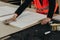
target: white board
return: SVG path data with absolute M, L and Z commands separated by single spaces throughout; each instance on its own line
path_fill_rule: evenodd
M 24 28 L 33 24 L 38 22 L 38 21 L 43 19 L 46 18 L 46 15 L 39 14 L 37 13 L 26 11 L 21 14 L 23 15 L 21 15 L 17 18 L 15 22 L 11 22 L 10 25 L 21 28 Z
M 46 15 L 40 14 L 33 12 L 28 11 L 24 11 L 16 20 L 16 21 L 10 23 L 10 25 L 17 27 L 22 28 L 26 27 L 35 23 L 38 22 L 38 21 L 43 19 L 46 18 Z M 12 17 L 14 15 L 9 15 L 11 16 L 0 17 L 0 21 L 3 21 Z
M 0 6 L 0 16 L 9 15 L 7 14 L 12 14 L 18 9 L 13 7 L 7 6 Z

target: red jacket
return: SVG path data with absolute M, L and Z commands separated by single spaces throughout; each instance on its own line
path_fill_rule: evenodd
M 43 5 L 41 5 L 39 0 L 34 0 L 33 3 L 35 7 L 37 12 L 40 13 L 44 14 L 48 13 L 49 9 L 49 2 L 50 1 L 46 0 L 41 1 L 43 2 Z M 58 6 L 57 2 L 55 8 L 54 12 L 56 12 Z

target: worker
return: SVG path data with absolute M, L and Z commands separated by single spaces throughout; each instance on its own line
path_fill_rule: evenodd
M 46 24 L 51 21 L 52 18 L 54 13 L 56 12 L 57 9 L 58 9 L 58 4 L 56 3 L 56 0 L 25 0 L 24 3 L 15 11 L 15 13 L 13 17 L 7 20 L 4 22 L 6 24 L 16 20 L 17 17 L 25 10 L 26 7 L 28 7 L 28 6 L 32 1 L 36 9 L 36 12 L 40 13 L 40 14 L 46 14 L 47 15 L 47 18 L 44 19 L 41 21 L 41 24 L 38 24 L 30 28 L 29 28 L 20 32 L 18 32 L 15 36 L 14 35 L 11 38 L 9 38 L 7 40 L 9 39 L 9 40 L 12 40 L 13 39 L 13 40 L 44 40 L 44 33 L 46 33 L 46 32 L 49 33 L 51 27 L 49 24 Z M 40 39 L 41 37 L 42 39 Z M 41 24 L 43 24 L 41 25 Z M 18 35 L 17 35 L 18 34 Z
M 51 21 L 53 14 L 57 11 L 58 7 L 58 5 L 55 0 L 29 0 L 25 0 L 23 4 L 16 10 L 14 16 L 11 18 L 7 20 L 5 21 L 7 22 L 3 22 L 6 24 L 10 22 L 15 21 L 18 16 L 24 11 L 26 7 L 28 7 L 29 4 L 33 1 L 34 5 L 36 9 L 36 13 L 37 12 L 41 14 L 46 14 L 47 16 L 47 18 L 43 19 L 41 22 L 41 24 L 45 24 L 49 22 L 50 21 Z

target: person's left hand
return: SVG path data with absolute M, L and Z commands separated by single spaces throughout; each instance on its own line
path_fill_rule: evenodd
M 51 21 L 51 18 L 46 18 L 42 20 L 41 21 L 42 26 L 43 25 L 46 24 Z

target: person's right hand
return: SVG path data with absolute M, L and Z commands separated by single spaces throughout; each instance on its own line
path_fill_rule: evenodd
M 7 25 L 11 22 L 15 21 L 17 17 L 17 14 L 14 14 L 13 17 L 3 21 L 3 23 Z

